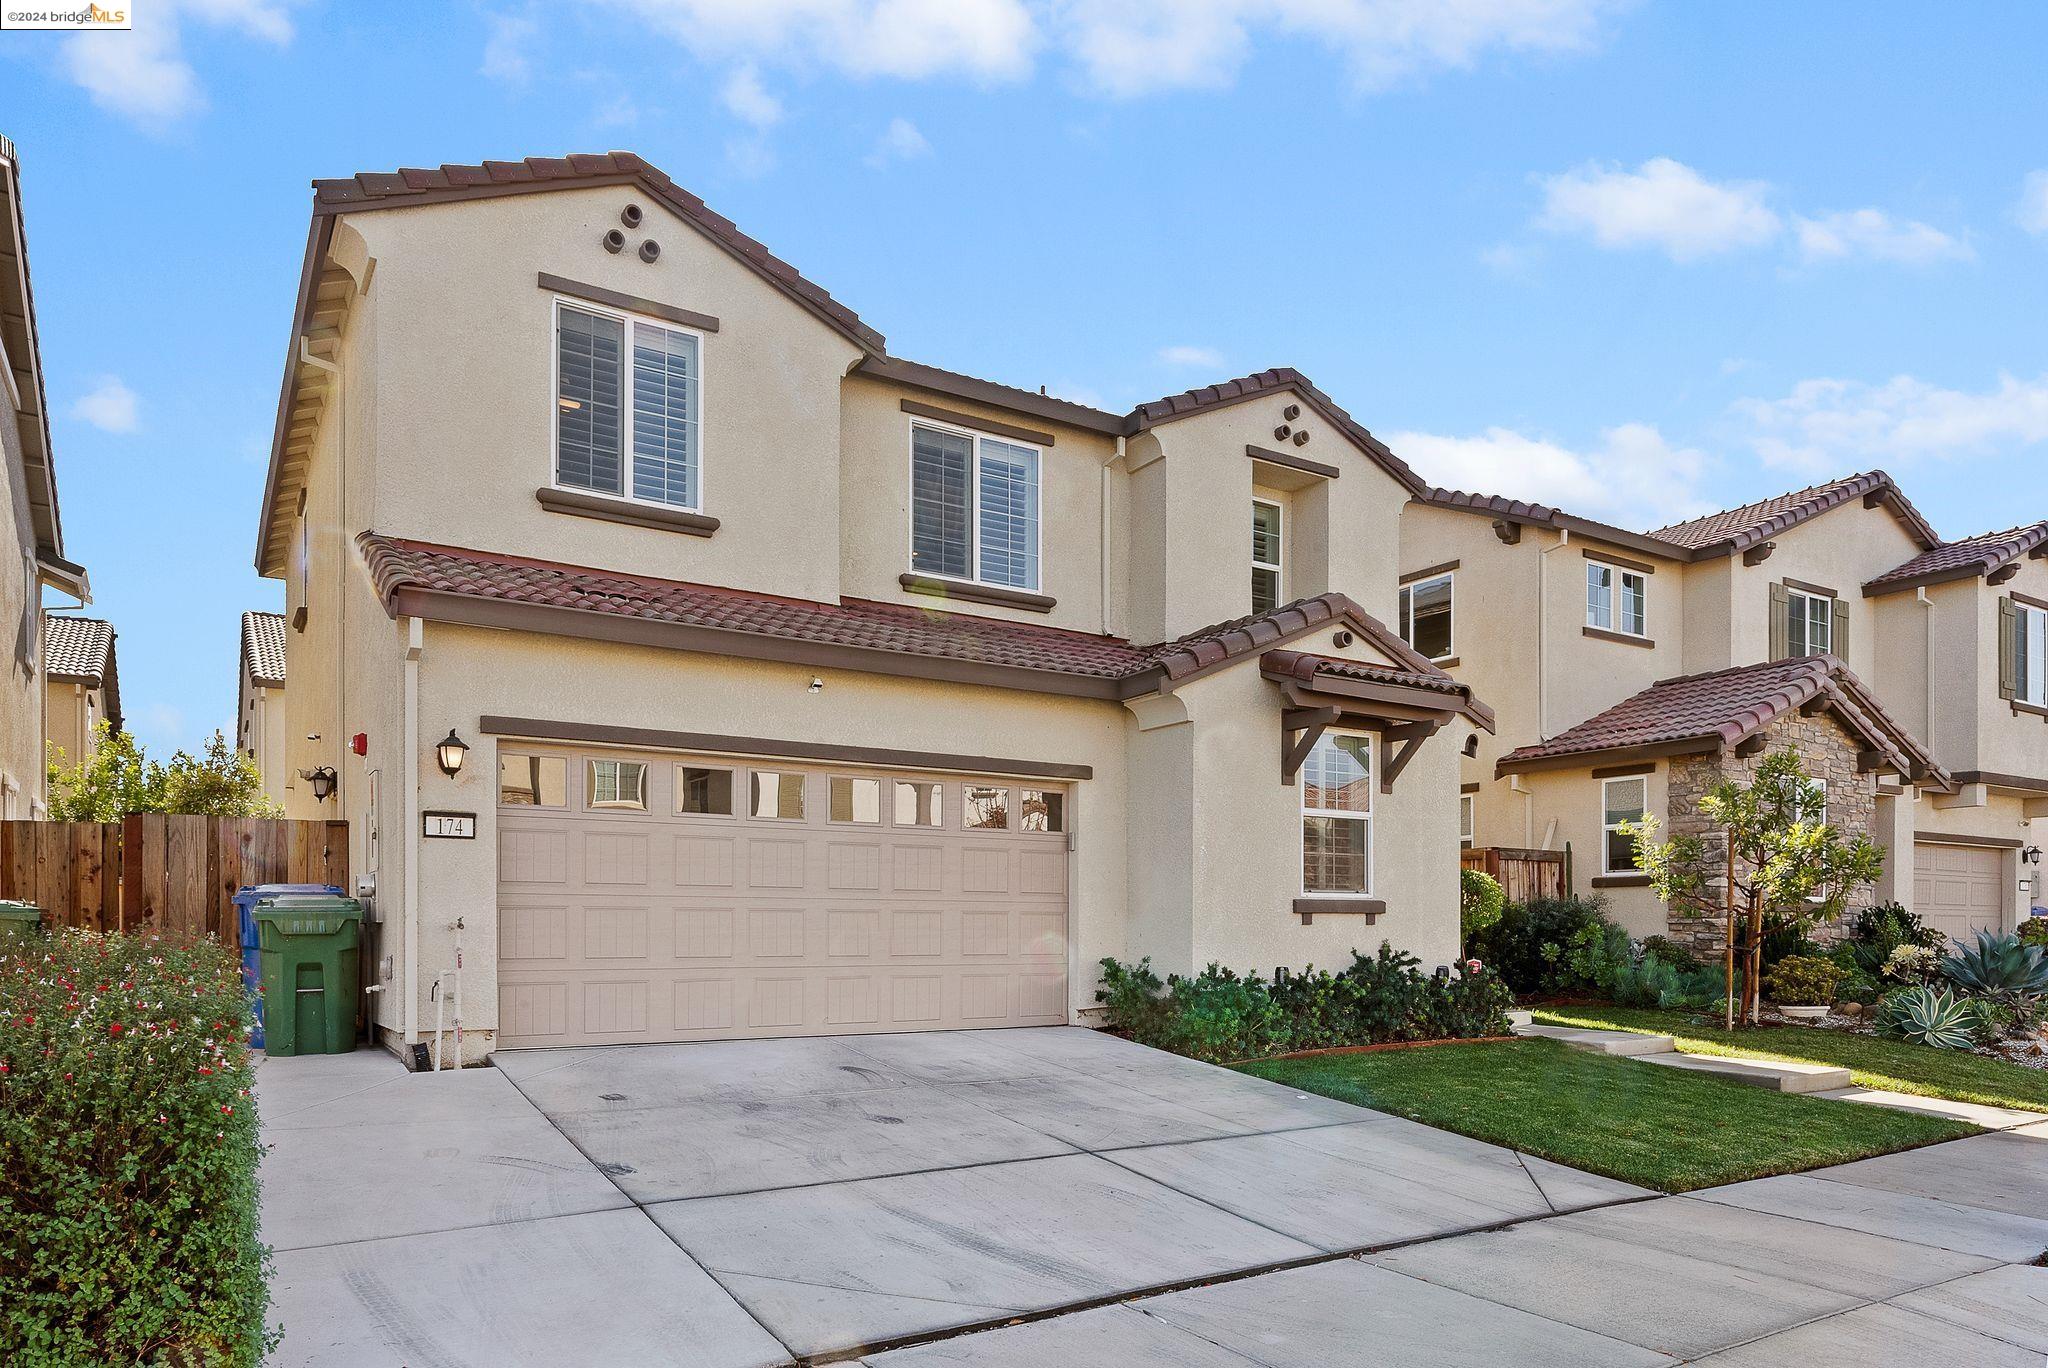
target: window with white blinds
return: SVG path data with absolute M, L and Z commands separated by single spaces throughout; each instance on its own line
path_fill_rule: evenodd
M 911 433 L 911 569 L 917 573 L 1035 591 L 1040 581 L 1040 452 L 1036 448 L 969 432 L 914 422 Z
M 696 335 L 656 323 L 556 301 L 556 442 L 555 483 L 560 486 L 693 511 L 701 510 L 701 341 Z

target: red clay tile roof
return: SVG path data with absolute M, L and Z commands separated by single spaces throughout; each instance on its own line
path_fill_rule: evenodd
M 475 165 L 446 164 L 434 169 L 403 168 L 395 172 L 367 172 L 346 178 L 314 180 L 316 216 L 585 185 L 634 183 L 837 331 L 868 351 L 884 352 L 886 340 L 825 291 L 635 153 L 618 151 Z
M 1865 593 L 1874 594 L 1903 591 L 1929 584 L 1988 575 L 2048 542 L 2048 520 L 1937 545 L 1864 584 Z
M 1457 709 L 1490 732 L 1496 728 L 1493 711 L 1473 697 L 1469 687 L 1418 657 L 1424 669 L 1404 668 L 1283 649 L 1265 651 L 1261 657 L 1262 672 L 1270 678 L 1285 678 L 1311 685 L 1319 675 L 1417 689 L 1448 695 L 1458 700 Z
M 1886 495 L 1888 505 L 1923 546 L 1936 546 L 1939 538 L 1884 471 L 1876 470 L 1801 489 L 1724 511 L 1653 530 L 1649 536 L 1696 550 L 1724 547 L 1733 551 L 1745 550 L 1852 499 L 1875 494 Z
M 1289 390 L 1296 392 L 1307 404 L 1348 437 L 1413 495 L 1422 494 L 1428 486 L 1409 466 L 1298 371 L 1285 367 L 1265 370 L 1243 377 L 1178 393 L 1136 406 L 1127 418 L 1128 431 L 1134 433 L 1213 409 Z
M 286 683 L 287 664 L 285 620 L 281 614 L 249 610 L 242 615 L 241 630 L 241 650 L 243 663 L 248 667 L 252 681 L 262 687 L 281 687 Z
M 44 613 L 43 623 L 45 670 L 49 677 L 77 680 L 98 684 L 109 668 L 113 654 L 115 633 L 110 623 L 90 618 Z
M 1497 764 L 1497 774 L 1565 766 L 1617 752 L 1653 755 L 1694 753 L 1735 746 L 1787 712 L 1820 698 L 1849 730 L 1905 774 L 1943 788 L 1952 783 L 1924 746 L 1888 715 L 1874 696 L 1837 656 L 1816 655 L 1666 679 L 1548 740 L 1509 751 Z
M 854 599 L 825 603 L 613 572 L 364 533 L 358 540 L 375 586 L 389 611 L 438 617 L 437 606 L 450 599 L 576 612 L 699 634 L 700 649 L 717 650 L 722 642 L 739 654 L 746 639 L 815 648 L 811 653 L 782 649 L 773 658 L 800 660 L 842 648 L 865 658 L 906 657 L 971 666 L 974 680 L 1030 687 L 1061 679 L 1087 681 L 1091 686 L 1053 689 L 1125 698 L 1184 679 L 1333 622 L 1345 622 L 1412 673 L 1449 679 L 1340 593 L 1318 596 L 1145 647 L 1119 638 L 913 606 Z M 637 630 L 626 639 L 652 639 Z

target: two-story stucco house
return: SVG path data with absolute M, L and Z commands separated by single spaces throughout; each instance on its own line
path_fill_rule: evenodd
M 252 610 L 241 615 L 237 675 L 237 718 L 234 730 L 237 748 L 256 764 L 266 797 L 283 807 L 298 778 L 287 762 L 291 750 L 286 743 L 287 626 L 282 614 Z
M 1091 1006 L 1098 959 L 1149 956 L 1162 971 L 1339 964 L 1386 939 L 1438 965 L 1457 956 L 1457 756 L 1491 714 L 1393 632 L 1402 507 L 1424 487 L 1411 470 L 1299 374 L 1280 369 L 1112 413 L 906 361 L 854 313 L 636 156 L 615 153 L 318 181 L 259 530 L 258 569 L 286 582 L 288 770 L 335 776 L 328 800 L 301 781 L 286 796 L 292 815 L 349 818 L 355 869 L 374 880 L 377 918 L 365 960 L 386 1039 L 415 1043 L 432 1028 L 429 986 L 463 949 L 466 1048 L 1066 1023 Z
M 43 715 L 45 747 L 52 762 L 61 756 L 66 764 L 78 764 L 91 758 L 98 746 L 98 727 L 103 721 L 115 732 L 124 727 L 118 671 L 117 634 L 109 622 L 67 614 L 45 613 L 43 639 L 45 686 Z
M 2048 713 L 2040 625 L 2048 620 L 2048 573 L 2034 550 L 2048 540 L 2048 525 L 1945 543 L 1885 473 L 1871 471 L 1649 532 L 1633 532 L 1538 505 L 1438 489 L 1417 496 L 1404 520 L 1400 629 L 1420 652 L 1495 703 L 1500 726 L 1465 761 L 1461 821 L 1466 845 L 1571 851 L 1575 886 L 1600 892 L 1633 935 L 1676 934 L 1709 949 L 1721 944 L 1721 923 L 1679 919 L 1651 893 L 1620 825 L 1650 814 L 1672 831 L 1699 830 L 1695 799 L 1721 778 L 1746 774 L 1766 750 L 1797 747 L 1815 779 L 1814 804 L 1835 825 L 1869 833 L 1889 849 L 1886 873 L 1872 896 L 1901 900 L 1948 934 L 2011 927 L 2034 899 L 2028 823 L 2048 810 Z
M 0 670 L 0 819 L 39 817 L 44 810 L 46 679 L 42 590 L 46 585 L 72 597 L 78 606 L 91 601 L 85 570 L 65 558 L 52 455 L 48 409 L 30 279 L 18 153 L 10 140 L 0 136 L 0 410 L 0 575 L 0 623 L 6 623 L 6 666 Z

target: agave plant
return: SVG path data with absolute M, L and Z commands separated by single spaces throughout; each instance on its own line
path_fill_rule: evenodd
M 2023 1000 L 2048 995 L 2048 951 L 2037 945 L 2026 944 L 2016 935 L 1999 935 L 1979 929 L 1972 947 L 1956 941 L 1956 951 L 1942 961 L 1942 974 L 1967 992 L 2008 1000 Z
M 1915 986 L 1896 990 L 1883 999 L 1878 1009 L 1877 1026 L 1880 1033 L 1935 1048 L 1955 1050 L 1973 1048 L 1973 1032 L 1980 1020 L 1977 1010 L 1971 1002 L 1944 989 Z

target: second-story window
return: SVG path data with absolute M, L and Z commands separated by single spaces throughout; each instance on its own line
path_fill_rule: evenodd
M 1586 623 L 1587 627 L 1641 637 L 1646 635 L 1646 575 L 1597 561 L 1587 560 L 1587 610 Z
M 1445 660 L 1453 656 L 1453 577 L 1448 573 L 1401 586 L 1399 592 L 1399 635 L 1417 652 L 1432 660 Z
M 2012 687 L 2010 697 L 2037 707 L 2048 706 L 2048 611 L 2011 599 L 2006 599 L 2012 613 L 2010 670 Z
M 914 572 L 1033 591 L 1039 588 L 1039 449 L 967 431 L 916 423 L 912 425 L 911 567 Z
M 1795 657 L 1824 654 L 1833 650 L 1833 622 L 1835 603 L 1834 598 L 1788 588 L 1786 594 L 1786 641 L 1789 655 Z
M 632 317 L 556 302 L 556 432 L 555 481 L 558 486 L 695 511 L 701 508 L 700 431 L 700 340 L 695 334 Z
M 1256 614 L 1269 612 L 1281 603 L 1282 513 L 1280 505 L 1268 500 L 1255 498 L 1252 503 L 1252 611 Z

